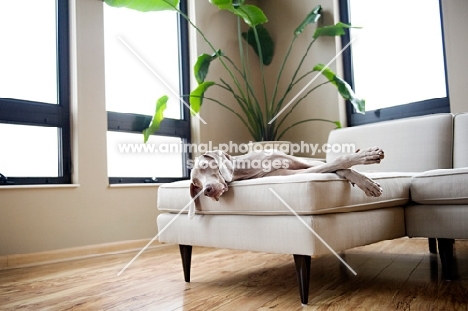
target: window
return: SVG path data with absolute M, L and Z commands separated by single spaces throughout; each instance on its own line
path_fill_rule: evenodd
M 348 124 L 352 126 L 386 120 L 450 111 L 446 80 L 442 16 L 439 0 L 396 0 L 391 2 L 367 0 L 340 0 L 340 17 L 342 21 L 363 28 L 350 30 L 343 38 L 343 46 L 352 41 L 351 46 L 344 54 L 345 79 L 351 84 L 357 95 L 366 99 L 366 115 L 354 113 L 353 108 L 347 104 Z
M 115 8 L 104 5 L 105 58 L 106 76 L 106 104 L 108 115 L 107 149 L 108 153 L 108 173 L 110 183 L 135 183 L 168 182 L 188 178 L 189 173 L 186 164 L 191 155 L 183 149 L 181 145 L 190 143 L 190 125 L 188 108 L 182 103 L 182 94 L 189 94 L 188 35 L 186 21 L 174 11 L 152 12 L 144 13 L 126 9 Z M 164 95 L 169 95 L 165 117 L 158 132 L 151 136 L 147 143 L 143 144 L 142 130 L 148 126 L 154 113 L 157 99 Z M 186 1 L 180 1 L 180 10 L 187 12 Z
M 0 185 L 23 184 L 71 183 L 70 111 L 69 78 L 69 31 L 68 2 L 60 0 L 25 0 L 21 1 L 0 1 L 0 41 L 2 45 L 0 52 L 0 174 Z

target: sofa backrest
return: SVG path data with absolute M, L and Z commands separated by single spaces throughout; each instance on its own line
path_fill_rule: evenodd
M 328 141 L 332 150 L 338 150 L 347 144 L 354 144 L 357 149 L 363 149 L 377 145 L 385 151 L 385 158 L 379 165 L 360 165 L 353 168 L 359 171 L 368 172 L 373 171 L 388 172 L 392 171 L 399 172 L 422 172 L 428 170 L 443 168 L 452 168 L 453 114 L 446 114 L 438 114 L 387 121 L 365 125 L 334 130 L 330 133 Z M 343 154 L 343 152 L 328 152 L 326 158 L 328 162 Z
M 455 115 L 454 120 L 454 141 L 453 162 L 454 168 L 468 167 L 468 113 L 461 114 Z

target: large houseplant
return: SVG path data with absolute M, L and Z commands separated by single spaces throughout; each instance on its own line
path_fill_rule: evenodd
M 302 57 L 295 65 L 294 74 L 285 82 L 282 76 L 285 67 L 289 60 L 291 50 L 297 38 L 309 24 L 317 23 L 321 17 L 321 6 L 315 7 L 295 29 L 288 49 L 281 63 L 274 86 L 269 90 L 266 84 L 264 68 L 271 62 L 274 52 L 274 43 L 266 28 L 263 26 L 268 20 L 264 13 L 259 7 L 245 3 L 245 0 L 210 0 L 210 3 L 216 6 L 221 10 L 226 10 L 238 16 L 238 36 L 240 64 L 234 63 L 225 52 L 215 48 L 202 31 L 191 21 L 189 17 L 178 9 L 179 0 L 103 0 L 109 5 L 116 7 L 124 7 L 140 11 L 150 11 L 175 10 L 185 18 L 197 31 L 207 43 L 212 50 L 209 54 L 200 55 L 193 69 L 198 86 L 188 95 L 192 114 L 199 113 L 204 100 L 210 100 L 222 106 L 237 116 L 247 128 L 255 141 L 278 140 L 291 128 L 305 122 L 318 121 L 333 122 L 337 127 L 341 126 L 339 122 L 317 118 L 306 118 L 285 126 L 285 121 L 290 115 L 293 109 L 321 85 L 329 83 L 335 86 L 342 97 L 352 103 L 357 112 L 364 113 L 364 100 L 357 98 L 349 85 L 323 64 L 318 64 L 312 68 L 302 68 L 305 60 L 316 40 L 325 36 L 339 36 L 345 34 L 344 29 L 352 26 L 341 23 L 321 27 L 317 27 Z M 319 73 L 326 77 L 326 82 L 318 85 L 305 92 L 278 117 L 279 112 L 283 110 L 286 105 L 285 99 L 295 88 L 300 81 L 310 76 L 315 72 Z M 168 97 L 163 95 L 157 102 L 155 114 L 148 128 L 143 131 L 145 143 L 151 134 L 157 131 L 163 119 L 163 114 Z M 220 87 L 233 95 L 231 102 L 237 104 L 242 112 L 238 112 L 227 103 L 215 98 L 210 98 L 204 94 L 211 87 Z M 229 76 L 229 81 L 219 78 L 217 82 L 207 80 L 210 63 L 218 60 Z M 251 46 L 259 58 L 259 68 L 253 69 L 248 56 L 252 54 L 247 51 Z M 259 70 L 261 78 L 260 89 L 254 89 L 252 81 L 252 70 Z M 278 94 L 280 83 L 285 83 L 286 89 L 282 94 Z M 248 31 L 242 32 L 240 25 L 242 20 L 248 27 Z

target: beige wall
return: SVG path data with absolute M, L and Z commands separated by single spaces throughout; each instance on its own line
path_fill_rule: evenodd
M 77 48 L 73 70 L 77 77 L 73 83 L 73 131 L 74 149 L 73 161 L 75 173 L 74 180 L 78 185 L 72 188 L 20 188 L 12 189 L 0 188 L 0 255 L 28 253 L 125 240 L 141 239 L 153 237 L 157 233 L 156 222 L 156 209 L 157 187 L 108 188 L 106 150 L 106 132 L 107 126 L 103 82 L 103 38 L 102 25 L 94 23 L 93 14 L 102 14 L 102 1 L 94 0 L 76 0 L 76 9 L 78 18 L 72 22 L 76 35 L 73 40 L 73 47 Z
M 323 14 L 321 21 L 322 25 L 334 24 L 334 1 L 307 0 L 289 1 L 287 6 L 270 1 L 260 1 L 260 5 L 265 6 L 265 13 L 271 18 L 267 25 L 276 43 L 276 53 L 275 60 L 270 71 L 269 77 L 276 78 L 276 73 L 289 45 L 294 30 L 306 16 L 316 5 L 322 4 Z M 298 105 L 294 111 L 285 122 L 286 127 L 297 121 L 313 118 L 321 118 L 336 121 L 340 119 L 337 93 L 335 88 L 328 84 L 317 89 Z M 282 139 L 298 143 L 302 142 L 322 144 L 326 142 L 329 131 L 335 128 L 334 124 L 319 122 L 309 122 L 297 126 L 288 131 Z M 300 72 L 305 73 L 319 63 L 326 64 L 335 57 L 337 50 L 336 39 L 328 38 L 321 38 L 315 42 Z M 315 25 L 309 25 L 298 38 L 294 46 L 290 57 L 283 73 L 284 81 L 289 83 L 289 79 L 293 74 L 311 39 L 315 29 Z M 296 86 L 284 102 L 288 103 L 308 83 L 315 77 L 316 73 L 313 73 Z M 324 77 L 320 76 L 313 82 L 312 87 L 326 81 Z M 332 70 L 336 71 L 336 62 L 329 65 Z M 305 95 L 307 91 L 304 91 L 300 96 Z M 284 86 L 279 90 L 284 91 Z M 272 85 L 274 79 L 270 79 Z M 298 154 L 306 156 L 308 154 Z
M 446 50 L 447 70 L 449 89 L 450 104 L 452 113 L 468 112 L 468 101 L 466 95 L 466 91 L 468 79 L 468 62 L 467 58 L 468 52 L 468 1 L 464 0 L 443 0 L 442 4 L 443 11 L 445 43 Z
M 106 146 L 106 118 L 103 83 L 102 26 L 94 22 L 92 16 L 102 14 L 102 2 L 98 0 L 74 0 L 78 18 L 73 23 L 77 34 L 74 39 L 74 45 L 77 49 L 74 59 L 76 78 L 73 85 L 74 99 L 74 157 L 75 181 L 78 186 L 70 188 L 0 188 L 0 255 L 27 253 L 125 240 L 150 238 L 156 235 L 156 210 L 157 186 L 140 186 L 124 188 L 109 188 L 107 179 Z M 451 103 L 453 112 L 468 111 L 464 93 L 468 67 L 465 57 L 468 47 L 465 38 L 468 31 L 468 22 L 464 17 L 468 11 L 468 3 L 464 0 L 444 0 L 444 10 Z M 209 114 L 204 109 L 202 115 L 208 125 L 193 123 L 195 141 L 207 142 L 211 139 L 214 143 L 230 141 L 243 142 L 251 139 L 237 120 L 216 105 L 211 105 Z M 235 38 L 229 32 L 228 27 L 235 28 L 235 21 L 227 14 L 218 14 L 206 1 L 196 0 L 199 8 L 195 16 L 199 25 L 221 46 L 227 50 L 235 47 Z M 319 2 L 301 0 L 278 2 L 260 0 L 256 2 L 272 17 L 270 22 L 276 39 L 292 30 L 297 23 L 293 16 L 304 14 L 303 4 L 309 9 Z M 336 92 L 327 85 L 320 93 L 311 97 L 311 104 L 303 106 L 297 115 L 312 114 L 331 119 L 343 119 L 343 113 L 338 104 Z M 331 127 L 325 124 L 316 124 L 300 127 L 285 138 L 295 141 L 302 140 L 319 143 L 324 142 Z M 326 62 L 333 57 L 338 47 L 333 39 L 318 45 L 312 62 Z M 209 51 L 199 39 L 191 42 L 195 55 Z M 278 22 L 273 16 L 282 14 L 290 15 L 294 23 Z M 327 12 L 335 10 L 334 1 L 321 1 Z M 332 15 L 325 15 L 326 23 L 334 21 Z
M 468 20 L 465 16 L 468 12 L 468 2 L 464 0 L 443 0 L 443 9 L 449 90 L 451 105 L 451 111 L 455 113 L 468 111 L 468 102 L 465 98 L 465 84 L 468 79 L 468 63 L 465 56 L 468 49 L 468 42 L 465 38 L 468 31 Z M 292 31 L 309 11 L 318 4 L 322 5 L 324 13 L 323 24 L 331 24 L 338 21 L 338 1 L 302 0 L 291 1 L 284 5 L 275 1 L 257 0 L 256 2 L 265 12 L 269 19 L 267 26 L 276 43 L 276 54 L 273 62 L 267 69 L 267 82 L 271 87 L 283 56 L 288 46 Z M 201 115 L 210 124 L 206 125 L 200 124 L 199 138 L 201 142 L 213 141 L 214 144 L 226 142 L 230 140 L 237 142 L 245 142 L 251 139 L 248 133 L 242 130 L 242 124 L 230 113 L 215 104 L 203 108 Z M 331 85 L 327 85 L 312 93 L 306 100 L 301 103 L 293 113 L 289 123 L 307 118 L 321 118 L 340 121 L 346 126 L 346 112 L 344 108 L 344 103 L 335 90 Z M 214 38 L 221 48 L 227 51 L 236 50 L 236 38 L 233 31 L 230 35 L 226 35 L 228 27 L 235 28 L 235 22 L 230 14 L 218 12 L 206 2 L 198 0 L 197 5 L 202 6 L 202 10 L 197 13 L 197 20 L 202 29 L 209 29 L 210 38 Z M 294 142 L 323 143 L 327 141 L 328 133 L 334 128 L 333 124 L 318 122 L 312 122 L 297 126 L 286 134 L 282 139 Z M 315 45 L 310 56 L 305 64 L 305 68 L 310 68 L 319 62 L 326 63 L 334 57 L 341 49 L 340 39 L 322 38 Z M 285 70 L 284 77 L 290 76 L 294 69 L 293 65 L 302 55 L 301 45 L 308 44 L 313 32 L 314 28 L 309 26 L 299 39 Z M 342 69 L 340 59 L 331 64 L 331 68 L 341 74 Z M 197 54 L 210 51 L 201 44 L 196 47 Z M 220 30 L 214 26 L 219 21 L 224 27 Z M 223 76 L 222 70 L 212 73 Z M 225 98 L 226 102 L 232 103 L 229 98 Z M 300 90 L 303 86 L 299 86 L 296 90 Z M 322 77 L 317 82 L 324 81 Z M 222 97 L 218 93 L 214 95 Z M 356 94 L 361 96 L 365 94 Z
M 214 146 L 231 141 L 235 143 L 242 143 L 250 140 L 249 134 L 245 127 L 242 123 L 234 114 L 217 104 L 208 100 L 204 100 L 200 115 L 206 123 L 205 125 L 198 117 L 192 117 L 193 136 L 192 141 L 195 143 L 201 143 L 206 144 L 211 141 Z M 221 11 L 221 12 L 207 1 L 190 0 L 190 8 L 194 8 L 195 2 L 198 9 L 192 10 L 191 18 L 202 31 L 213 45 L 215 49 L 220 49 L 224 52 L 229 51 L 233 51 L 236 53 L 228 53 L 234 62 L 238 60 L 237 36 L 235 31 L 237 23 L 235 18 L 229 12 Z M 196 57 L 203 53 L 212 54 L 213 52 L 206 42 L 191 28 L 192 41 L 191 46 L 192 65 L 196 62 Z M 212 87 L 205 96 L 218 99 L 224 104 L 240 112 L 230 95 L 216 87 Z M 212 63 L 208 76 L 206 80 L 218 82 L 217 77 L 221 76 L 228 82 L 230 78 L 225 72 L 218 61 Z M 191 83 L 194 88 L 197 84 L 197 82 L 193 79 Z
M 271 97 L 272 89 L 279 68 L 287 49 L 294 30 L 305 17 L 308 12 L 321 2 L 325 12 L 324 20 L 325 24 L 333 24 L 334 1 L 322 1 L 296 0 L 280 5 L 275 1 L 259 1 L 255 2 L 263 8 L 269 19 L 267 26 L 276 44 L 275 56 L 271 65 L 266 68 L 267 84 L 271 87 L 267 96 Z M 238 143 L 246 143 L 253 140 L 237 117 L 223 108 L 213 103 L 205 102 L 200 115 L 209 125 L 202 124 L 198 119 L 194 119 L 194 127 L 199 129 L 198 141 L 205 143 L 211 140 L 214 145 L 231 141 Z M 227 52 L 230 57 L 237 59 L 237 39 L 235 30 L 236 22 L 235 18 L 229 12 L 219 12 L 206 1 L 197 1 L 197 13 L 195 17 L 198 25 L 207 35 L 216 47 Z M 301 120 L 305 118 L 322 118 L 334 120 L 340 120 L 339 107 L 337 103 L 337 94 L 331 85 L 327 85 L 315 92 L 299 105 L 290 118 L 285 123 L 286 127 L 294 120 Z M 314 122 L 296 127 L 287 133 L 282 139 L 296 142 L 325 143 L 330 130 L 334 128 L 334 124 Z M 311 68 L 319 62 L 326 63 L 335 56 L 337 47 L 333 38 L 324 38 L 317 42 L 303 68 Z M 287 80 L 285 78 L 291 77 L 297 64 L 312 36 L 314 28 L 311 24 L 296 42 L 283 74 L 283 86 Z M 192 45 L 192 51 L 196 51 L 195 55 L 212 52 L 199 36 L 196 43 Z M 226 96 L 221 92 L 209 91 L 212 97 L 220 98 L 232 107 L 238 107 L 230 95 Z M 230 79 L 217 63 L 217 67 L 210 69 L 210 77 L 221 76 L 225 79 Z M 310 75 L 310 79 L 304 79 L 302 84 L 296 86 L 285 102 L 287 103 L 314 75 Z M 280 88 L 279 95 L 283 93 L 285 88 Z M 330 67 L 335 70 L 335 64 Z M 218 23 L 223 27 L 216 27 Z M 321 78 L 316 82 L 325 80 Z

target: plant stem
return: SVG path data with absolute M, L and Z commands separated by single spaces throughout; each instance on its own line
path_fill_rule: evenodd
M 301 77 L 298 81 L 294 81 L 299 72 L 299 71 L 309 52 L 312 46 L 316 39 L 314 39 L 308 46 L 297 67 L 291 79 L 289 84 L 280 100 L 279 99 L 278 103 L 276 107 L 275 113 L 278 113 L 280 110 L 286 97 L 296 84 L 300 80 L 307 75 Z M 285 57 L 283 67 L 286 61 L 286 60 L 290 53 L 292 47 L 297 36 L 295 35 L 290 45 L 288 52 Z M 274 135 L 275 137 L 281 125 L 284 121 L 286 117 L 284 117 L 277 125 L 274 130 Z M 276 97 L 276 91 L 283 68 L 282 67 L 279 76 L 278 74 L 278 79 L 276 83 L 275 92 Z M 299 100 L 288 113 L 286 116 L 289 115 L 300 100 Z M 310 90 L 305 97 L 307 97 L 311 92 Z M 311 89 L 314 90 L 315 88 Z
M 272 118 L 274 112 L 278 112 L 280 110 L 281 104 L 273 109 L 274 102 L 275 102 L 278 89 L 278 87 L 285 65 L 290 54 L 296 38 L 296 36 L 295 35 L 292 39 L 287 52 L 283 60 L 279 71 L 277 77 L 275 84 L 274 90 L 270 106 L 271 106 L 270 114 L 268 117 Z M 282 101 L 278 102 L 282 104 Z
M 305 78 L 312 73 L 316 71 L 313 70 L 311 70 L 309 71 L 296 80 L 295 82 L 291 84 L 292 87 L 299 83 L 301 80 Z
M 217 103 L 218 104 L 231 112 L 237 116 L 242 122 L 246 127 L 252 136 L 253 137 L 256 139 L 255 131 L 249 127 L 249 126 L 241 116 L 241 115 L 236 112 L 231 108 L 229 107 L 217 100 L 212 98 L 205 97 L 205 99 L 207 99 Z
M 313 45 L 316 40 L 317 39 L 315 39 L 311 41 L 306 50 L 298 65 L 298 66 L 291 80 L 291 84 L 294 85 L 295 83 L 294 81 L 299 71 L 302 66 L 303 63 L 307 57 L 308 54 Z
M 320 121 L 325 122 L 332 123 L 336 125 L 337 124 L 333 121 L 332 121 L 325 119 L 307 119 L 305 120 L 299 121 L 286 128 L 278 137 L 278 140 L 282 139 L 281 138 L 287 131 L 296 126 L 303 123 L 315 121 Z
M 263 114 L 260 108 L 259 102 L 252 87 L 252 83 L 248 83 L 249 79 L 247 76 L 247 71 L 244 67 L 242 72 L 229 57 L 224 55 L 224 57 L 241 76 L 246 82 L 247 97 L 241 95 L 242 100 L 246 103 L 254 103 L 248 106 L 254 109 L 249 109 L 255 116 L 257 120 L 256 122 L 263 125 Z M 229 87 L 229 91 L 234 94 L 236 93 L 228 85 L 228 84 L 221 79 L 224 84 Z M 250 117 L 249 114 L 245 113 L 247 117 Z
M 252 104 L 249 104 L 249 102 L 245 102 L 245 99 L 237 95 L 231 87 L 222 79 L 221 78 L 221 82 L 225 85 L 217 84 L 216 85 L 230 92 L 236 100 L 246 116 L 247 116 L 248 120 L 252 129 L 254 129 L 258 134 L 252 136 L 261 136 L 262 131 L 262 127 L 261 124 L 258 119 L 258 116 L 253 109 Z
M 225 58 L 241 76 L 243 79 L 247 81 L 247 78 L 244 72 L 241 71 L 229 57 L 224 55 L 225 56 L 221 56 Z M 256 103 L 258 107 L 258 111 L 260 112 L 260 108 L 258 104 L 258 100 L 255 95 L 254 91 L 251 85 L 252 84 L 246 83 L 246 89 L 247 89 L 249 94 L 255 99 L 255 103 Z
M 260 42 L 260 41 L 256 27 L 252 27 L 254 34 L 257 46 L 257 52 L 259 56 L 259 61 L 261 72 L 263 89 L 265 106 L 266 111 L 268 112 L 268 99 L 266 83 L 265 78 L 264 69 L 265 71 L 263 60 L 263 55 L 262 48 Z M 268 125 L 265 123 L 266 127 Z M 269 121 L 265 120 L 265 122 Z
M 237 17 L 237 34 L 239 46 L 239 55 L 241 60 L 242 70 L 242 71 L 236 68 L 238 67 L 228 58 L 228 59 L 231 63 L 238 71 L 240 73 L 244 80 L 246 89 L 248 89 L 250 84 L 249 81 L 252 81 L 251 77 L 247 75 L 246 64 L 246 58 L 248 59 L 248 55 L 247 57 L 245 56 L 242 38 L 241 31 L 241 24 L 240 19 L 241 18 Z M 250 92 L 247 92 L 247 97 L 246 99 L 250 100 Z M 249 51 L 245 51 L 247 54 L 248 52 Z M 253 91 L 252 94 L 253 96 Z
M 277 131 L 283 123 L 288 117 L 296 107 L 301 101 L 308 97 L 308 95 L 321 86 L 326 84 L 329 83 L 330 83 L 330 81 L 326 81 L 314 87 L 310 90 L 303 96 L 294 103 L 294 104 L 289 110 L 286 114 L 277 125 Z
M 164 0 L 167 4 L 174 8 L 183 18 L 189 22 L 192 27 L 200 34 L 206 43 L 207 43 L 214 53 L 217 53 L 217 51 L 212 44 L 206 37 L 202 31 L 196 26 L 186 14 L 179 10 L 179 8 Z M 233 81 L 241 94 L 243 98 L 244 97 L 243 90 L 239 82 L 226 64 L 221 57 L 219 59 L 221 63 L 230 76 Z
M 280 101 L 279 102 L 281 105 L 278 105 L 276 113 L 278 112 L 282 105 L 282 102 L 283 102 L 286 97 L 293 88 L 294 86 L 298 81 L 294 81 L 298 73 L 310 50 L 312 46 L 315 41 L 315 38 L 309 45 L 297 66 L 295 71 L 287 88 Z

